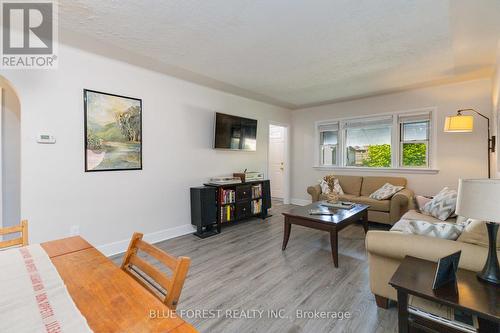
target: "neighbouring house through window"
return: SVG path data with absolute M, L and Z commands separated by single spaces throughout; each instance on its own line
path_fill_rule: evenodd
M 378 167 L 390 167 L 392 158 L 391 147 L 392 117 L 374 120 L 360 120 L 348 121 L 344 123 L 345 133 L 345 166 Z
M 338 123 L 334 124 L 330 124 L 322 126 L 319 126 L 320 140 L 320 156 L 321 164 L 330 166 L 337 165 L 337 155 L 338 133 Z
M 319 147 L 317 166 L 349 167 L 384 168 L 430 168 L 431 164 L 430 158 L 432 110 L 413 113 L 396 113 L 389 115 L 362 118 L 344 119 L 317 123 L 317 137 L 319 141 Z

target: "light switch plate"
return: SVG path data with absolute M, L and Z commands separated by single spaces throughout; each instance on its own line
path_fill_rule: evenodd
M 47 134 L 39 134 L 37 138 L 37 142 L 43 144 L 55 144 L 56 142 L 56 140 L 54 136 Z

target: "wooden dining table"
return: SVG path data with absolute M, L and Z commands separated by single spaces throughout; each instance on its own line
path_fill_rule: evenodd
M 48 255 L 65 284 L 70 295 L 81 313 L 85 317 L 90 328 L 96 333 L 116 333 L 120 332 L 141 333 L 191 333 L 198 332 L 194 327 L 179 317 L 165 305 L 89 243 L 79 236 L 42 243 L 41 245 Z

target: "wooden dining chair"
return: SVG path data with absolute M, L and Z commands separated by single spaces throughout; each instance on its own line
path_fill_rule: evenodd
M 157 297 L 172 310 L 176 309 L 185 279 L 187 275 L 191 260 L 187 257 L 181 257 L 177 258 L 142 240 L 144 234 L 140 233 L 134 233 L 122 263 L 121 268 L 150 292 Z M 138 256 L 139 250 L 154 258 L 167 267 L 173 272 L 169 276 L 153 265 Z
M 23 220 L 19 225 L 2 228 L 0 228 L 0 236 L 17 233 L 20 233 L 20 237 L 4 241 L 0 241 L 0 249 L 3 249 L 15 246 L 28 246 L 28 220 Z

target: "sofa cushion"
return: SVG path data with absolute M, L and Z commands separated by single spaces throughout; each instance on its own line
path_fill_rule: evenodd
M 417 220 L 426 221 L 432 223 L 437 223 L 444 222 L 432 216 L 423 214 L 415 210 L 410 210 L 404 214 L 401 219 L 402 220 Z M 456 218 L 450 218 L 445 221 L 447 222 L 454 223 L 456 222 Z
M 390 208 L 390 200 L 378 200 L 370 198 L 367 196 L 359 196 L 361 197 L 353 198 L 351 201 L 362 204 L 368 205 L 370 206 L 369 210 L 380 211 L 385 212 L 389 212 Z
M 489 246 L 487 230 L 485 222 L 473 219 L 469 219 L 470 223 L 466 226 L 460 237 L 456 241 L 472 244 L 478 245 L 483 247 L 488 248 Z M 500 235 L 497 235 L 497 250 L 500 250 Z
M 344 201 L 348 201 L 355 202 L 356 199 L 360 197 L 355 195 L 349 194 L 344 194 L 339 196 L 339 200 Z
M 360 194 L 361 186 L 363 178 L 358 176 L 335 176 L 339 181 L 340 185 L 342 188 L 345 194 L 349 194 L 357 196 L 361 195 Z
M 385 184 L 389 183 L 395 186 L 402 186 L 406 187 L 407 183 L 406 178 L 398 177 L 376 177 L 368 176 L 363 178 L 361 189 L 361 196 L 368 196 L 377 190 Z

